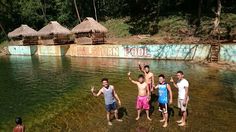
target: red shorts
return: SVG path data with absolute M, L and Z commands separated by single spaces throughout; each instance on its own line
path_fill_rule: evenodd
M 149 91 L 153 91 L 153 84 L 152 83 L 148 83 L 148 85 Z
M 142 109 L 149 110 L 150 106 L 149 105 L 148 97 L 146 96 L 139 96 L 137 97 L 136 108 L 138 109 Z

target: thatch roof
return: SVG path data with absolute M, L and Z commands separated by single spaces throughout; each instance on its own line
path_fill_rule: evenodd
M 96 33 L 94 32 L 99 33 L 106 33 L 108 31 L 107 28 L 106 28 L 102 25 L 96 21 L 92 18 L 91 17 L 87 17 L 82 21 L 84 22 L 82 22 L 76 26 L 71 30 L 74 33 L 82 33 L 91 32 Z
M 8 37 L 10 38 L 22 36 L 24 37 L 31 36 L 37 36 L 37 31 L 31 28 L 27 25 L 21 25 L 21 26 L 17 28 L 11 32 L 8 33 Z
M 50 23 L 38 31 L 38 35 L 41 36 L 46 36 L 52 34 L 56 35 L 61 34 L 65 35 L 70 34 L 71 34 L 71 31 L 68 29 L 59 24 L 57 21 L 51 21 Z

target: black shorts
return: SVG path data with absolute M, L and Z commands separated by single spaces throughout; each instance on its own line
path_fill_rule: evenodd
M 162 113 L 167 113 L 168 104 L 166 103 L 159 103 L 159 111 L 164 112 Z

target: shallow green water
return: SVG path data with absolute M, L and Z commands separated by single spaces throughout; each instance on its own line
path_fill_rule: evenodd
M 162 130 L 161 125 L 158 121 L 160 118 L 160 113 L 158 113 L 155 103 L 153 103 L 155 110 L 152 115 L 153 121 L 151 122 L 147 121 L 144 115 L 138 122 L 134 120 L 136 115 L 135 106 L 135 101 L 137 93 L 136 86 L 131 84 L 128 80 L 126 75 L 128 71 L 133 72 L 133 79 L 140 73 L 137 67 L 139 61 L 150 65 L 152 71 L 157 75 L 163 73 L 169 78 L 178 70 L 183 70 L 190 83 L 190 97 L 188 125 L 184 128 L 178 128 L 174 121 L 179 118 L 177 114 L 176 103 L 177 91 L 173 89 L 174 93 L 174 103 L 171 107 L 175 110 L 175 115 L 170 120 L 168 131 L 180 131 L 184 129 L 188 131 L 232 131 L 236 130 L 235 121 L 236 123 L 236 105 L 235 101 L 236 89 L 236 72 L 222 71 L 180 61 L 167 61 L 123 59 L 93 58 L 53 57 L 37 57 L 17 56 L 1 57 L 0 60 L 0 131 L 11 131 L 14 126 L 14 117 L 21 116 L 25 125 L 29 131 L 96 131 L 110 131 L 135 131 L 138 129 L 143 129 L 147 131 L 155 131 Z M 117 91 L 122 101 L 122 107 L 126 108 L 128 115 L 123 117 L 124 122 L 120 123 L 114 122 L 113 127 L 107 127 L 104 106 L 102 97 L 98 98 L 92 97 L 89 91 L 91 85 L 96 86 L 96 89 L 100 88 L 100 80 L 103 76 L 110 79 L 111 84 L 115 85 Z

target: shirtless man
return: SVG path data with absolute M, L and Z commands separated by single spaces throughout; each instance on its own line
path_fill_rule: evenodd
M 187 106 L 189 99 L 188 90 L 189 92 L 188 88 L 189 90 L 189 85 L 188 81 L 184 78 L 184 73 L 182 71 L 178 71 L 176 75 L 178 79 L 178 80 L 176 84 L 172 77 L 171 78 L 170 82 L 172 82 L 174 86 L 178 89 L 178 106 L 181 111 L 182 115 L 182 116 L 181 120 L 177 121 L 178 125 L 181 126 L 185 126 L 186 124 L 187 113 L 186 109 L 187 111 Z
M 96 93 L 94 92 L 94 88 L 92 85 L 91 91 L 93 95 L 97 97 L 101 95 L 102 93 L 104 96 L 105 104 L 106 112 L 107 110 L 107 115 L 106 115 L 107 117 L 108 125 L 112 125 L 110 118 L 111 112 L 114 111 L 116 120 L 120 122 L 122 122 L 122 120 L 120 119 L 118 119 L 118 113 L 116 101 L 117 101 L 120 106 L 121 104 L 121 102 L 114 88 L 114 86 L 110 85 L 109 86 L 108 80 L 107 78 L 103 78 L 101 82 L 102 82 L 103 87 L 100 89 L 98 93 Z
M 140 71 L 141 71 L 144 73 L 145 77 L 145 82 L 147 83 L 148 87 L 151 92 L 153 91 L 155 86 L 154 81 L 154 75 L 151 71 L 150 73 L 150 69 L 149 65 L 144 65 L 146 66 L 142 67 L 140 62 L 139 61 L 139 67 Z
M 130 71 L 128 74 L 128 76 L 130 81 L 138 86 L 138 95 L 136 105 L 137 112 L 137 116 L 136 120 L 139 120 L 141 111 L 143 108 L 146 112 L 147 119 L 151 121 L 151 118 L 149 116 L 149 110 L 150 106 L 149 104 L 150 96 L 150 92 L 148 88 L 147 84 L 144 79 L 144 76 L 143 75 L 139 75 L 138 80 L 139 81 L 136 81 L 132 80 L 131 75 L 130 77 L 131 73 Z
M 13 132 L 25 132 L 25 128 L 23 124 L 22 126 L 22 119 L 19 117 L 18 116 L 15 120 L 16 124 L 16 126 L 13 130 Z

